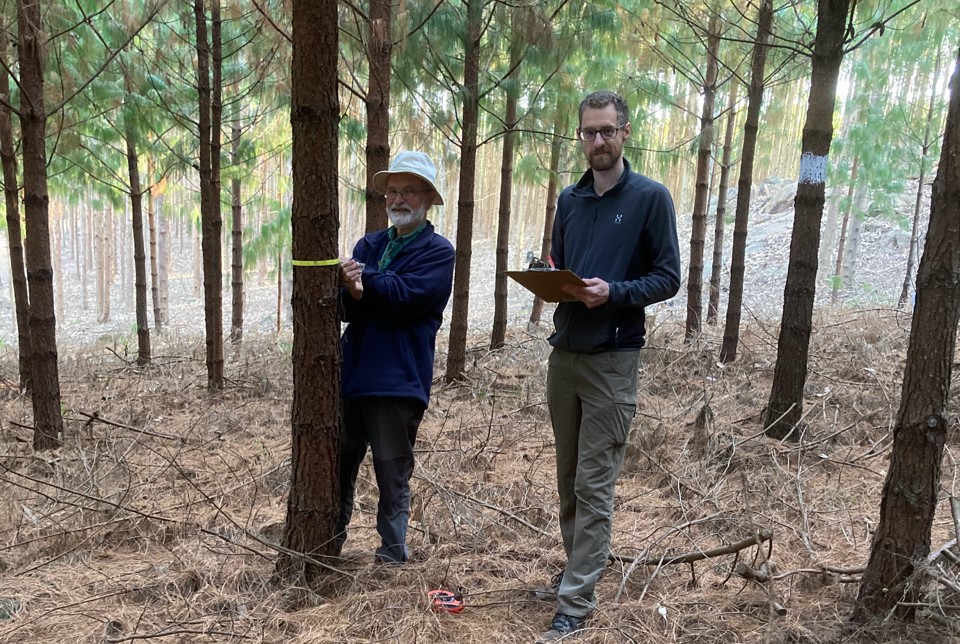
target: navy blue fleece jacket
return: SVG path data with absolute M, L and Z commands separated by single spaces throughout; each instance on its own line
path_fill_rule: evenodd
M 594 191 L 592 170 L 588 170 L 577 184 L 568 187 L 560 195 L 553 228 L 551 257 L 557 269 L 569 269 L 583 278 L 601 278 L 609 283 L 609 301 L 590 310 L 581 302 L 559 303 L 554 315 L 555 332 L 548 340 L 553 347 L 584 353 L 641 348 L 645 342 L 644 307 L 670 298 L 678 291 L 680 284 L 680 265 L 674 206 L 669 192 L 663 185 L 632 171 L 628 162 L 624 159 L 625 169 L 617 184 L 600 197 Z
M 428 405 L 433 375 L 436 335 L 442 321 L 442 315 L 451 293 L 455 254 L 451 242 L 435 232 L 433 225 L 428 222 L 426 227 L 392 259 L 384 272 L 379 272 L 376 267 L 389 241 L 386 230 L 369 233 L 359 240 L 353 251 L 353 258 L 366 264 L 362 277 L 364 290 L 361 300 L 355 300 L 342 286 L 343 320 L 348 324 L 341 338 L 342 356 L 342 398 L 397 397 L 415 398 Z

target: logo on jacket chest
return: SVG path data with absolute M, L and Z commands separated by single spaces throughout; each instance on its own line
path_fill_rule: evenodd
M 614 222 L 616 224 L 621 224 L 623 220 L 623 213 L 619 213 L 615 215 Z

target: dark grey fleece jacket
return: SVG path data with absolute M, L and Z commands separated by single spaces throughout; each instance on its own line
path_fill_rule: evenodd
M 594 191 L 592 170 L 588 170 L 577 184 L 568 187 L 560 195 L 553 228 L 551 257 L 557 269 L 569 269 L 583 278 L 597 277 L 609 282 L 610 296 L 604 305 L 589 310 L 582 302 L 559 303 L 554 315 L 555 331 L 548 340 L 554 347 L 580 353 L 591 353 L 641 348 L 645 343 L 644 307 L 671 298 L 680 288 L 680 265 L 674 206 L 670 195 L 665 186 L 632 171 L 624 158 L 625 168 L 617 184 L 600 197 Z

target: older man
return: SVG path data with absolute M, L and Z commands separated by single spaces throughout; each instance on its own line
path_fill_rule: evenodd
M 353 510 L 358 472 L 369 445 L 379 493 L 376 527 L 382 542 L 376 551 L 376 562 L 401 564 L 410 556 L 406 541 L 410 504 L 410 479 L 413 473 L 415 436 L 428 403 L 432 381 L 436 337 L 452 288 L 455 255 L 452 243 L 437 233 L 425 216 L 430 206 L 444 204 L 437 187 L 435 166 L 423 152 L 398 152 L 388 170 L 374 175 L 374 187 L 386 195 L 387 214 L 392 224 L 388 229 L 366 234 L 354 247 L 352 258 L 341 262 L 343 320 L 348 323 L 341 340 L 343 357 L 342 374 L 343 415 L 341 441 L 341 505 L 337 534 L 338 546 L 342 547 Z

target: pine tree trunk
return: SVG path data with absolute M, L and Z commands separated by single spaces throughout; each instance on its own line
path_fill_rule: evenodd
M 828 155 L 833 133 L 833 117 L 839 71 L 843 56 L 844 37 L 850 0 L 818 0 L 817 32 L 814 45 L 811 86 L 802 140 L 802 150 L 793 226 L 776 365 L 770 398 L 764 413 L 764 424 L 769 437 L 781 439 L 793 434 L 803 412 L 803 390 L 806 379 L 813 306 L 816 288 L 817 256 L 824 201 Z
M 856 263 L 858 258 L 864 215 L 867 187 L 865 182 L 861 181 L 856 188 L 853 203 L 851 216 L 848 227 L 847 238 L 841 263 L 840 278 L 835 284 L 835 289 L 840 286 L 849 287 L 853 286 L 856 272 Z M 834 290 L 834 297 L 838 297 L 838 291 Z
M 739 84 L 733 83 L 729 93 L 727 109 L 727 117 L 721 163 L 715 220 L 711 274 L 709 286 L 709 298 L 707 318 L 707 325 L 715 325 L 718 317 L 720 292 L 720 281 L 723 259 L 723 249 L 727 194 L 731 163 L 733 134 L 736 117 L 735 108 Z
M 495 350 L 505 346 L 508 302 L 508 289 L 506 272 L 508 268 L 510 229 L 511 221 L 511 204 L 513 196 L 513 161 L 516 137 L 517 107 L 519 96 L 519 88 L 515 82 L 517 77 L 522 58 L 519 38 L 515 38 L 511 46 L 510 73 L 507 77 L 506 103 L 504 118 L 505 132 L 503 140 L 500 174 L 500 188 L 497 233 L 494 299 L 494 313 L 490 349 Z
M 106 243 L 104 237 L 104 216 L 102 210 L 95 215 L 96 218 L 95 223 L 96 229 L 94 251 L 94 259 L 96 266 L 96 305 L 97 321 L 102 324 L 105 320 L 104 316 L 105 304 L 106 265 L 105 254 Z
M 276 307 L 276 324 L 275 331 L 278 335 L 282 330 L 283 311 L 283 272 L 282 268 L 283 262 L 283 258 L 282 251 L 278 251 L 276 262 L 276 281 L 277 290 Z
M 846 198 L 846 204 L 842 218 L 840 234 L 837 244 L 837 252 L 832 280 L 832 302 L 835 303 L 839 300 L 839 291 L 842 279 L 841 279 L 843 260 L 846 250 L 847 241 L 850 218 L 854 202 L 854 194 L 857 184 L 857 179 L 859 164 L 859 156 L 855 156 L 852 165 Z
M 552 230 L 557 206 L 559 169 L 561 148 L 563 141 L 561 134 L 566 126 L 566 121 L 558 116 L 555 121 L 551 149 L 549 176 L 546 195 L 546 205 L 540 259 L 547 261 L 552 243 Z M 539 324 L 542 315 L 543 301 L 540 297 L 534 296 L 530 319 L 530 325 Z
M 316 557 L 333 554 L 335 547 L 333 538 L 339 511 L 340 354 L 339 273 L 336 267 L 293 267 L 293 380 L 291 480 L 283 545 L 287 550 Z M 337 29 L 335 0 L 293 0 L 293 47 L 291 121 L 293 136 L 293 164 L 292 249 L 294 260 L 314 260 L 338 257 L 338 170 L 337 127 L 339 116 L 337 85 L 338 34 Z M 319 567 L 298 557 L 282 554 L 276 564 L 281 578 L 310 580 L 320 573 Z
M 938 46 L 932 78 L 933 88 L 930 95 L 919 162 L 919 174 L 915 201 L 907 263 L 904 279 L 898 301 L 898 308 L 903 308 L 909 298 L 913 279 L 914 265 L 918 243 L 918 228 L 924 184 L 927 170 L 929 150 L 931 143 L 931 132 L 937 94 L 936 89 L 938 85 L 942 59 L 942 48 Z
M 232 256 L 231 275 L 232 310 L 230 339 L 232 343 L 242 342 L 243 330 L 244 295 L 243 254 L 243 211 L 241 197 L 241 183 L 239 177 L 233 177 L 231 186 L 232 202 L 232 222 L 231 245 Z M 232 160 L 235 167 L 240 163 L 239 154 L 239 145 L 241 133 L 239 125 L 235 125 L 232 130 Z
M 102 213 L 103 267 L 103 297 L 101 312 L 103 323 L 110 322 L 112 301 L 112 286 L 114 282 L 114 226 L 113 207 L 106 207 Z
M 455 278 L 447 365 L 444 380 L 449 383 L 460 380 L 465 372 L 466 354 L 466 343 L 469 313 L 469 295 L 475 203 L 474 196 L 476 179 L 479 100 L 480 41 L 483 4 L 481 0 L 467 0 L 467 26 L 465 38 L 464 81 L 462 87 L 463 104 L 462 109 L 462 130 L 456 246 Z
M 52 248 L 52 260 L 54 280 L 55 295 L 54 299 L 55 303 L 56 316 L 61 319 L 65 316 L 64 307 L 64 291 L 62 261 L 62 206 L 53 209 Z
M 163 197 L 156 194 L 160 187 L 153 187 L 148 192 L 148 214 L 150 257 L 151 287 L 151 296 L 153 307 L 154 326 L 158 334 L 162 331 L 163 322 L 160 305 L 159 284 L 157 219 L 160 215 Z
M 14 146 L 11 111 L 5 102 L 0 107 L 0 161 L 2 167 L 8 242 L 10 257 L 12 287 L 15 305 L 19 360 L 18 364 L 20 389 L 27 392 L 31 391 L 31 349 L 29 321 L 30 316 L 27 281 L 24 263 L 24 253 L 22 238 L 16 154 Z M 0 72 L 0 95 L 9 97 L 8 54 L 9 48 L 6 29 L 0 29 L 0 61 L 2 65 Z
M 18 0 L 17 5 L 20 82 L 20 116 L 23 163 L 23 197 L 26 234 L 25 257 L 27 270 L 32 369 L 33 448 L 38 451 L 59 447 L 63 426 L 62 420 L 51 262 L 45 144 L 46 122 L 44 94 L 40 3 Z
M 80 218 L 83 223 L 82 257 L 80 264 L 81 266 L 80 274 L 82 294 L 82 309 L 85 311 L 89 309 L 88 289 L 89 285 L 89 277 L 91 273 L 91 268 L 93 264 L 93 248 L 95 232 L 92 223 L 92 213 L 90 207 L 85 205 L 83 201 L 77 207 L 80 211 Z
M 730 281 L 723 339 L 719 359 L 723 363 L 733 362 L 737 356 L 742 308 L 745 255 L 757 138 L 764 90 L 764 73 L 767 54 L 772 36 L 773 13 L 772 0 L 762 0 L 758 12 L 757 40 L 754 47 L 751 71 L 751 79 L 748 91 L 748 105 L 745 119 L 732 248 L 731 252 Z
M 824 270 L 830 270 L 830 258 L 832 255 L 834 247 L 837 243 L 836 227 L 839 214 L 840 197 L 838 187 L 833 187 L 827 197 L 827 211 L 826 220 L 823 227 L 822 237 L 818 259 L 818 283 Z
M 146 257 L 143 233 L 143 217 L 142 208 L 143 194 L 141 186 L 135 137 L 131 121 L 127 120 L 125 130 L 129 180 L 135 278 L 135 298 L 138 344 L 138 365 L 147 365 L 151 360 L 151 346 L 148 315 L 146 268 Z M 124 75 L 128 92 L 133 91 L 128 75 Z
M 709 198 L 709 183 L 714 132 L 714 107 L 718 66 L 717 56 L 720 38 L 719 29 L 719 19 L 715 14 L 711 19 L 707 47 L 707 57 L 706 74 L 703 87 L 704 92 L 696 174 L 696 184 L 692 222 L 688 274 L 687 310 L 684 339 L 688 342 L 700 334 L 702 320 L 703 261 L 706 231 L 706 220 Z
M 384 195 L 373 188 L 373 175 L 388 168 L 390 152 L 389 127 L 390 87 L 392 50 L 391 17 L 392 7 L 391 0 L 371 0 L 369 7 L 369 34 L 367 52 L 369 74 L 367 94 L 365 103 L 367 131 L 366 156 L 366 232 L 384 229 L 388 224 Z
M 164 195 L 160 195 L 156 210 L 157 236 L 158 246 L 157 250 L 158 268 L 158 288 L 160 305 L 161 323 L 166 326 L 169 322 L 169 277 L 170 255 L 172 245 L 169 232 L 169 220 L 163 214 Z
M 115 266 L 119 265 L 120 281 L 120 290 L 124 312 L 129 311 L 130 306 L 130 296 L 128 266 L 128 253 L 127 235 L 128 227 L 122 223 L 129 220 L 132 221 L 132 210 L 129 203 L 125 204 L 123 216 L 121 220 L 121 224 L 117 229 L 117 236 L 112 238 L 116 240 L 113 249 L 112 256 Z M 111 228 L 115 222 L 111 217 Z
M 938 173 L 933 186 L 929 227 L 917 277 L 917 302 L 914 310 L 898 416 L 877 526 L 873 536 L 869 561 L 861 582 L 853 617 L 858 623 L 894 612 L 900 617 L 911 621 L 924 600 L 925 585 L 911 582 L 915 572 L 926 568 L 931 541 L 931 532 L 939 495 L 943 452 L 950 420 L 947 411 L 960 309 L 960 143 L 960 55 L 959 51 L 952 78 L 952 87 Z
M 220 148 L 220 35 L 219 0 L 211 0 L 211 44 L 208 40 L 204 0 L 194 0 L 197 36 L 199 112 L 199 152 L 201 200 L 201 242 L 206 348 L 207 388 L 212 392 L 223 389 L 222 302 L 222 258 L 221 235 L 219 158 Z

